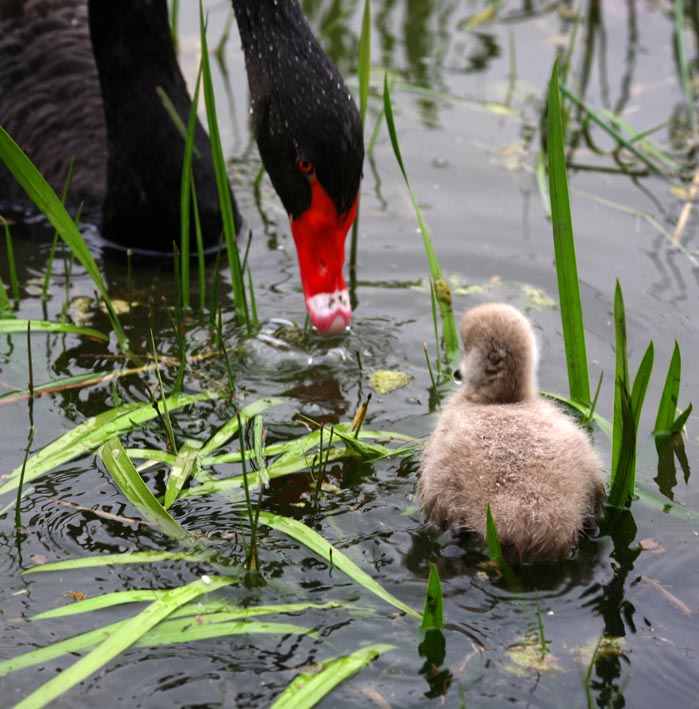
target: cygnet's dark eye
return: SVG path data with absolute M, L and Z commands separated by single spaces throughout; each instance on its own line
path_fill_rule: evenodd
M 453 376 L 454 380 L 458 383 L 462 383 L 463 379 L 463 377 L 460 369 L 456 369 L 453 374 Z
M 308 175 L 312 175 L 314 171 L 314 167 L 312 162 L 304 158 L 300 157 L 297 161 L 297 165 L 300 171 L 304 174 Z

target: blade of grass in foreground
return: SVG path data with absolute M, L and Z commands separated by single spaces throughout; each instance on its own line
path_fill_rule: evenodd
M 71 324 L 35 320 L 31 320 L 31 328 L 32 332 L 48 332 L 80 335 L 108 342 L 110 338 L 105 334 L 92 328 L 75 326 Z M 0 334 L 19 333 L 26 333 L 28 321 L 17 319 L 5 319 L 0 321 Z
M 40 709 L 97 671 L 122 652 L 132 646 L 147 632 L 163 620 L 179 607 L 199 596 L 238 581 L 223 577 L 208 577 L 168 592 L 122 625 L 87 655 L 53 678 L 16 705 L 14 709 Z
M 311 672 L 306 672 L 297 676 L 272 705 L 271 709 L 308 709 L 314 706 L 331 692 L 336 686 L 368 664 L 377 656 L 396 647 L 389 644 L 375 644 L 360 649 L 348 656 L 333 658 L 317 664 L 318 670 Z
M 23 575 L 27 574 L 58 571 L 65 571 L 78 569 L 115 566 L 118 565 L 152 563 L 162 561 L 188 561 L 197 563 L 209 561 L 214 552 L 203 552 L 199 553 L 183 552 L 148 551 L 146 552 L 131 552 L 116 554 L 92 556 L 42 564 L 28 569 L 22 572 Z
M 98 452 L 111 476 L 130 502 L 149 520 L 155 523 L 165 535 L 181 541 L 189 539 L 189 533 L 177 522 L 170 515 L 155 498 L 146 485 L 126 453 L 118 437 L 114 437 L 103 445 Z
M 678 406 L 681 375 L 681 356 L 678 343 L 675 341 L 674 348 L 660 400 L 654 428 L 654 433 L 667 432 L 672 431 L 676 416 Z
M 227 251 L 232 283 L 235 308 L 238 319 L 244 323 L 250 332 L 251 324 L 246 297 L 245 286 L 238 249 L 232 198 L 228 181 L 216 113 L 216 107 L 208 53 L 206 30 L 201 0 L 199 6 L 201 53 L 201 66 L 204 94 L 212 155 Z
M 316 532 L 297 520 L 263 511 L 259 512 L 259 522 L 275 529 L 291 537 L 345 573 L 355 581 L 385 601 L 404 612 L 422 620 L 422 615 L 398 599 L 387 591 L 351 560 Z
M 87 420 L 72 430 L 56 439 L 28 459 L 26 468 L 25 483 L 29 482 L 52 469 L 95 449 L 114 436 L 134 429 L 144 422 L 153 419 L 158 413 L 151 404 L 131 403 L 114 408 Z M 169 411 L 194 403 L 217 398 L 217 394 L 206 392 L 193 395 L 173 395 L 167 399 Z M 21 466 L 12 471 L 5 482 L 0 488 L 1 495 L 17 488 Z
M 0 217 L 0 221 L 2 221 L 4 226 L 7 261 L 12 297 L 16 304 L 18 304 L 20 299 L 20 288 L 14 255 L 13 242 L 8 222 Z
M 430 561 L 430 567 L 422 622 L 421 626 L 423 630 L 442 630 L 444 625 L 444 615 L 443 598 L 440 577 L 436 565 Z
M 0 125 L 0 159 L 8 168 L 33 202 L 45 216 L 81 263 L 93 281 L 104 301 L 113 328 L 122 351 L 128 352 L 128 341 L 116 313 L 97 265 L 76 225 L 67 212 L 60 200 L 43 177 L 25 154 Z
M 452 308 L 452 297 L 450 289 L 443 275 L 431 242 L 429 231 L 420 211 L 417 199 L 410 184 L 406 169 L 404 165 L 396 131 L 387 74 L 384 77 L 384 106 L 387 125 L 394 153 L 403 176 L 416 214 L 423 241 L 438 302 L 442 321 L 444 342 L 447 356 L 450 366 L 456 363 L 460 356 L 458 336 Z
M 548 106 L 548 147 L 549 183 L 553 236 L 561 315 L 569 382 L 570 398 L 585 404 L 590 404 L 590 390 L 582 309 L 577 268 L 566 170 L 564 137 L 560 109 L 558 78 L 558 65 L 556 61 L 553 68 L 549 89 Z
M 518 578 L 510 565 L 505 558 L 500 544 L 496 528 L 489 505 L 487 506 L 486 529 L 486 534 L 488 550 L 491 561 L 496 562 L 500 568 L 505 579 L 506 584 L 509 591 L 515 593 L 521 592 L 521 588 Z

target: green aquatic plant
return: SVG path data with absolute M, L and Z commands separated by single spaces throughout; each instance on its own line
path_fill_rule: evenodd
M 548 153 L 549 183 L 554 249 L 562 324 L 569 384 L 570 398 L 584 404 L 590 404 L 590 391 L 583 317 L 570 206 L 565 156 L 565 139 L 561 117 L 558 80 L 558 65 L 556 61 L 553 68 L 549 88 L 547 119 L 548 123 Z
M 315 705 L 343 681 L 357 672 L 381 654 L 395 648 L 394 644 L 378 643 L 361 648 L 349 655 L 332 658 L 316 664 L 312 671 L 302 673 L 296 676 L 292 682 L 272 704 L 270 709 L 309 709 Z
M 442 324 L 442 331 L 446 357 L 449 367 L 460 357 L 460 351 L 456 325 L 452 307 L 452 295 L 448 284 L 442 273 L 436 254 L 432 245 L 430 234 L 421 212 L 418 202 L 409 180 L 402 156 L 395 124 L 387 73 L 384 77 L 384 107 L 386 121 L 394 153 L 408 190 L 416 215 L 429 265 L 431 282 L 439 308 Z
M 434 563 L 430 563 L 426 594 L 421 627 L 424 630 L 443 630 L 444 624 L 444 607 L 441 583 L 437 567 Z
M 201 54 L 201 65 L 202 81 L 213 162 L 224 234 L 233 290 L 233 299 L 237 317 L 249 332 L 257 325 L 252 316 L 248 303 L 243 272 L 239 255 L 232 199 L 226 169 L 216 111 L 216 105 L 207 46 L 206 29 L 201 1 L 199 5 Z
M 128 341 L 111 300 L 107 289 L 95 260 L 76 225 L 55 193 L 19 146 L 12 139 L 4 128 L 0 125 L 0 158 L 37 207 L 46 217 L 85 269 L 97 288 L 104 302 L 109 319 L 122 351 L 129 351 Z

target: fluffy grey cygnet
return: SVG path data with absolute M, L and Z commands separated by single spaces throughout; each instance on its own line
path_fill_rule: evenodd
M 486 507 L 489 503 L 500 542 L 507 557 L 522 562 L 566 557 L 584 526 L 600 513 L 605 494 L 600 461 L 585 433 L 566 414 L 537 394 L 536 372 L 538 355 L 535 338 L 529 321 L 511 305 L 495 303 L 478 306 L 466 312 L 459 327 L 465 350 L 460 368 L 464 386 L 445 404 L 423 454 L 417 496 L 428 518 L 436 524 L 475 532 L 486 538 Z

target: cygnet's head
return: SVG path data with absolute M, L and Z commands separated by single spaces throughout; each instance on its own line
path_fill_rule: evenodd
M 458 371 L 465 385 L 465 394 L 468 399 L 477 403 L 512 403 L 534 399 L 537 394 L 536 372 L 538 361 L 538 352 L 535 338 L 530 322 L 515 308 L 507 304 L 491 303 L 478 306 L 465 313 L 460 324 L 460 332 L 464 345 L 464 355 Z

